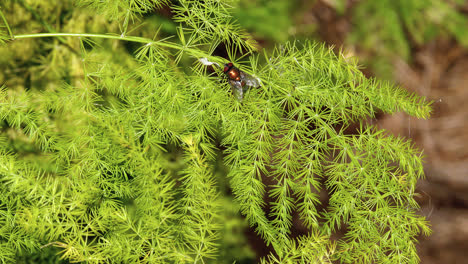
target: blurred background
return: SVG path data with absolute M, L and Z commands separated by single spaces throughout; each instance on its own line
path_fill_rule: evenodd
M 421 209 L 420 214 L 426 216 L 432 225 L 433 233 L 429 238 L 421 236 L 418 250 L 422 264 L 443 263 L 466 263 L 468 244 L 468 102 L 468 57 L 468 1 L 464 0 L 241 0 L 232 2 L 236 20 L 258 41 L 260 47 L 268 50 L 285 41 L 296 39 L 311 39 L 326 43 L 348 57 L 357 57 L 366 76 L 388 80 L 433 101 L 433 114 L 429 120 L 419 120 L 411 118 L 404 114 L 388 115 L 381 113 L 368 122 L 392 133 L 411 140 L 424 152 L 426 179 L 419 182 L 417 188 Z M 58 40 L 28 39 L 0 47 L 0 83 L 4 83 L 11 89 L 28 89 L 62 84 L 64 79 L 71 83 L 81 75 L 79 55 L 69 51 L 68 43 L 62 43 Z M 7 19 L 17 34 L 43 32 L 79 32 L 96 33 L 119 32 L 119 23 L 110 23 L 103 18 L 89 13 L 89 10 L 78 11 L 73 0 L 54 1 L 16 0 L 6 2 Z M 232 206 L 230 198 L 226 195 L 226 219 L 223 242 L 226 263 L 254 263 L 268 252 L 263 243 L 247 225 Z M 146 24 L 128 34 L 153 37 L 155 28 L 161 27 L 161 37 L 176 35 L 176 25 L 171 19 L 172 14 L 170 7 L 164 7 L 140 18 Z M 108 48 L 110 56 L 114 56 L 117 63 L 133 56 L 131 51 L 139 47 L 131 43 L 104 42 L 103 46 Z M 47 254 L 35 257 L 35 263 L 63 263 L 56 257 L 54 261 Z M 219 179 L 223 179 L 226 168 L 218 167 Z M 229 193 L 227 183 L 220 182 L 225 193 Z M 216 55 L 227 56 L 221 47 Z M 299 223 L 295 229 L 303 233 Z M 23 263 L 33 263 L 29 257 Z M 18 147 L 18 152 L 29 152 Z M 192 62 L 181 61 L 189 66 Z

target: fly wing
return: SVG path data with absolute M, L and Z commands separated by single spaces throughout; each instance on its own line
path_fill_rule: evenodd
M 243 86 L 241 81 L 229 80 L 228 81 L 232 89 L 233 93 L 238 100 L 241 101 L 243 98 Z
M 260 80 L 257 78 L 245 73 L 241 71 L 240 70 L 241 80 L 243 80 L 247 86 L 254 87 L 259 87 L 260 85 Z

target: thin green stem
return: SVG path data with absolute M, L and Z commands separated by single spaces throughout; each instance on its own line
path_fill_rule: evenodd
M 47 30 L 48 31 L 53 33 L 56 32 L 53 27 L 48 24 L 36 11 L 23 0 L 19 0 L 19 3 L 35 17 Z M 58 38 L 62 43 L 66 43 L 65 39 L 61 38 L 63 37 L 58 37 Z
M 131 36 L 104 34 L 75 33 L 39 33 L 35 34 L 28 34 L 16 35 L 14 39 L 36 38 L 47 37 L 84 37 L 97 38 L 114 39 L 142 43 L 149 45 L 155 45 L 172 49 L 186 51 L 191 55 L 195 57 L 200 58 L 205 57 L 212 61 L 221 62 L 218 57 L 211 56 L 198 49 L 196 49 L 181 45 L 175 43 L 162 40 L 157 41 L 147 38 Z
M 29 5 L 23 0 L 19 0 L 19 3 L 34 16 L 34 18 L 40 22 L 46 29 L 47 31 L 52 33 L 56 33 L 56 32 L 53 27 L 46 22 L 35 10 L 34 8 L 33 8 Z M 78 52 L 72 47 L 68 44 L 64 38 L 60 36 L 58 39 L 61 42 L 73 52 L 76 53 Z
M 12 40 L 14 37 L 14 36 L 5 17 L 4 16 L 2 11 L 0 9 L 0 16 L 1 16 L 4 23 L 6 27 L 11 38 Z
M 14 37 L 15 39 L 30 38 L 51 37 L 59 37 L 63 36 L 76 37 L 88 37 L 99 38 L 116 39 L 136 42 L 145 43 L 149 43 L 156 42 L 152 40 L 147 38 L 137 37 L 130 37 L 126 36 L 98 34 L 80 33 L 38 33 L 36 34 L 27 34 L 17 35 Z M 167 45 L 160 45 L 162 46 L 171 47 L 173 46 Z M 172 47 L 175 48 L 177 47 Z

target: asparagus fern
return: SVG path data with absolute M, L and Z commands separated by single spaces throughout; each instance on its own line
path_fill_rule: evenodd
M 2 124 L 0 175 L 0 244 L 0 259 L 5 263 L 31 258 L 51 248 L 62 258 L 73 262 L 172 263 L 220 263 L 226 252 L 220 252 L 226 215 L 221 205 L 226 203 L 223 182 L 229 185 L 240 212 L 273 252 L 261 260 L 266 263 L 390 262 L 417 263 L 416 236 L 421 232 L 430 233 L 425 218 L 415 215 L 419 205 L 414 201 L 416 180 L 423 177 L 421 154 L 409 141 L 391 136 L 365 123 L 378 109 L 390 113 L 402 111 L 420 118 L 428 118 L 431 103 L 388 83 L 365 78 L 356 64 L 321 44 L 289 42 L 261 55 L 255 52 L 256 44 L 231 18 L 230 3 L 212 0 L 200 2 L 185 0 L 171 5 L 178 25 L 177 36 L 166 38 L 141 29 L 137 35 L 131 35 L 129 28 L 136 17 L 168 3 L 161 1 L 79 1 L 87 8 L 93 8 L 113 21 L 107 26 L 113 29 L 118 22 L 121 32 L 112 34 L 51 32 L 20 34 L 8 22 L 15 15 L 5 11 L 20 7 L 16 1 L 7 2 L 1 9 L 4 27 L 2 39 L 13 40 L 2 45 L 3 52 L 23 42 L 33 44 L 45 38 L 64 39 L 41 52 L 43 63 L 54 53 L 54 66 L 63 65 L 63 69 L 30 70 L 32 82 L 21 81 L 8 74 L 0 98 L 0 117 Z M 200 59 L 222 64 L 228 61 L 212 54 L 221 43 L 229 47 L 230 61 L 262 81 L 262 87 L 249 90 L 241 102 L 234 97 L 220 69 L 210 73 Z M 296 214 L 310 233 L 294 238 L 291 233 Z M 330 205 L 320 210 L 319 191 L 328 192 Z M 344 238 L 334 243 L 330 237 L 335 230 L 347 228 Z M 133 56 L 127 53 L 122 41 L 139 45 Z M 248 62 L 238 59 L 234 54 L 248 51 Z M 344 131 L 357 122 L 361 128 L 351 134 Z M 78 23 L 81 12 L 91 11 L 77 9 Z M 37 54 L 29 54 L 27 59 L 33 60 Z M 65 55 L 57 59 L 57 51 Z M 37 25 L 51 24 L 45 20 Z

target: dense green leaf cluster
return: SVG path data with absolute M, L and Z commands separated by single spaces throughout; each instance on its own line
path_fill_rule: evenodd
M 105 10 L 102 1 L 80 1 L 107 15 L 121 25 L 121 35 L 77 33 L 19 34 L 7 22 L 3 25 L 15 35 L 15 44 L 41 37 L 61 37 L 51 49 L 37 49 L 47 62 L 51 55 L 59 50 L 65 55 L 55 61 L 41 79 L 28 67 L 33 78 L 30 82 L 11 82 L 9 73 L 4 74 L 8 87 L 2 87 L 0 95 L 0 116 L 2 133 L 0 144 L 0 259 L 5 263 L 36 258 L 42 252 L 56 247 L 61 258 L 75 262 L 102 263 L 231 263 L 253 253 L 244 248 L 245 238 L 230 239 L 242 225 L 229 207 L 237 208 L 249 224 L 273 251 L 261 263 L 391 262 L 418 263 L 414 240 L 421 231 L 429 233 L 428 225 L 423 218 L 415 214 L 418 206 L 414 199 L 415 181 L 423 176 L 420 153 L 408 141 L 390 136 L 366 124 L 364 120 L 379 109 L 389 113 L 402 111 L 420 118 L 428 118 L 430 105 L 425 99 L 387 83 L 366 79 L 353 60 L 347 59 L 321 44 L 289 42 L 261 55 L 250 54 L 248 63 L 236 59 L 235 51 L 255 49 L 254 43 L 232 19 L 229 5 L 221 1 L 187 1 L 174 3 L 175 19 L 180 23 L 177 36 L 170 41 L 140 30 L 141 36 L 131 36 L 128 32 L 129 18 L 159 7 L 155 1 L 107 1 Z M 262 86 L 248 91 L 241 102 L 235 98 L 219 67 L 210 73 L 199 60 L 203 58 L 221 64 L 227 60 L 212 55 L 215 48 L 222 43 L 229 47 L 230 59 L 243 70 L 261 80 Z M 139 44 L 132 58 L 114 39 Z M 291 228 L 299 222 L 309 233 L 293 238 Z M 341 240 L 334 242 L 329 237 L 338 229 L 347 231 Z M 320 209 L 320 192 L 328 192 L 329 204 Z M 235 207 L 227 195 L 226 178 L 234 196 Z M 192 59 L 194 67 L 183 67 L 179 62 Z M 351 133 L 345 131 L 358 123 L 361 129 Z M 2 48 L 13 48 L 9 42 Z

